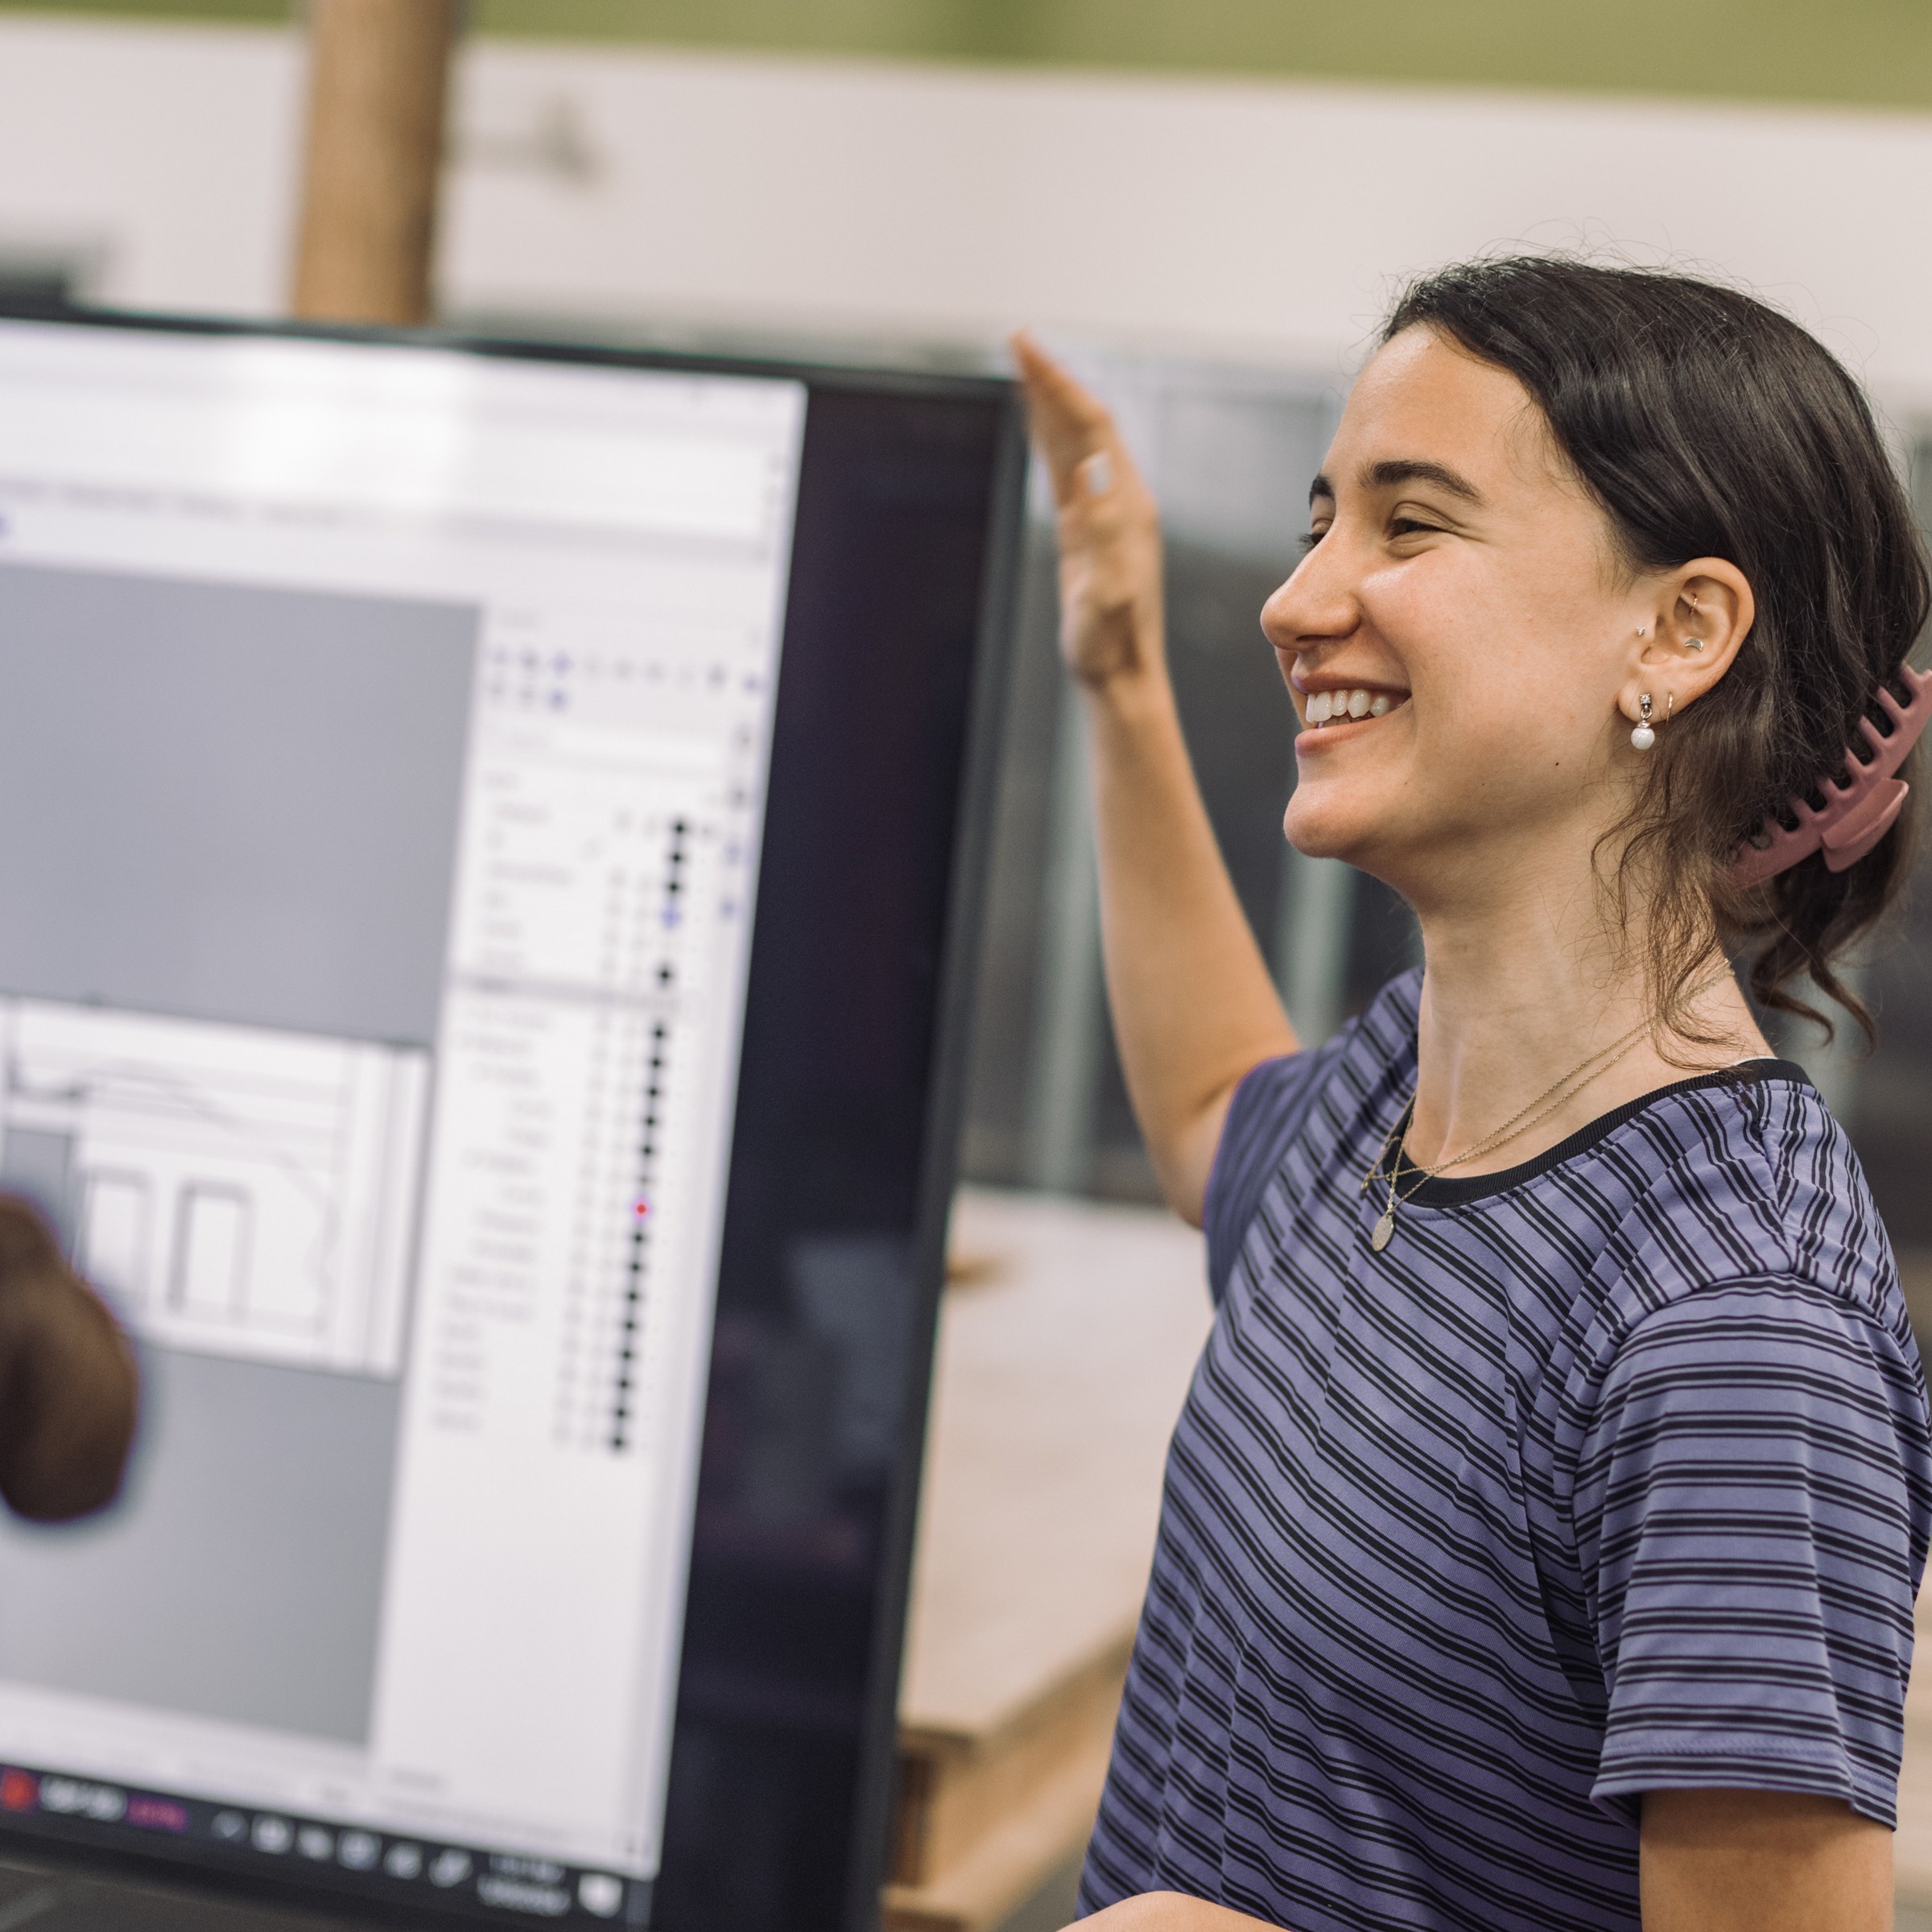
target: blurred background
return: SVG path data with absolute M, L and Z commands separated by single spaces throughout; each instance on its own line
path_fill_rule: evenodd
M 434 282 L 440 321 L 506 332 L 968 369 L 1000 366 L 1005 333 L 1030 324 L 1108 395 L 1166 507 L 1172 657 L 1196 766 L 1242 899 L 1303 1034 L 1323 1038 L 1416 956 L 1412 923 L 1389 894 L 1334 864 L 1299 861 L 1281 840 L 1293 722 L 1256 613 L 1295 556 L 1307 485 L 1378 319 L 1406 275 L 1453 258 L 1505 247 L 1576 249 L 1705 270 L 1748 286 L 1816 331 L 1869 385 L 1926 518 L 1932 514 L 1932 7 L 1898 0 L 1389 0 L 1375 8 L 1263 0 L 476 0 L 456 60 Z M 13 306 L 102 303 L 271 316 L 285 308 L 295 250 L 305 78 L 301 13 L 283 0 L 112 0 L 27 6 L 0 0 L 0 297 Z M 1123 1204 L 1154 1199 L 1105 1018 L 1080 729 L 1060 691 L 1050 539 L 1036 500 L 1005 735 L 993 882 L 977 995 L 965 1172 L 980 1185 Z M 1894 1237 L 1922 1333 L 1932 1328 L 1932 853 L 1910 910 L 1858 968 L 1884 1031 L 1876 1056 L 1797 1028 L 1781 1043 L 1810 1067 L 1855 1138 Z

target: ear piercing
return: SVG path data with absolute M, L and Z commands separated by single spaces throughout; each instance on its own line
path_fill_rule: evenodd
M 1685 600 L 1690 609 L 1694 621 L 1699 619 L 1702 614 L 1697 599 L 1686 592 Z M 1686 648 L 1694 652 L 1701 651 L 1704 647 L 1704 640 L 1694 637 L 1686 639 Z
M 1687 638 L 1686 641 L 1686 647 L 1692 652 L 1701 652 L 1705 646 L 1705 641 L 1699 638 Z M 1641 638 L 1647 635 L 1647 626 L 1637 626 L 1636 635 Z
M 1650 695 L 1646 692 L 1640 696 L 1641 720 L 1630 733 L 1631 744 L 1638 752 L 1649 752 L 1656 743 L 1656 731 L 1652 724 L 1653 703 Z M 1663 719 L 1657 721 L 1659 725 L 1668 721 L 1674 706 L 1674 694 L 1666 694 L 1666 707 Z

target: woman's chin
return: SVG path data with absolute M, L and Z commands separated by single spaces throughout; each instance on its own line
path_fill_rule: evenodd
M 1373 813 L 1342 799 L 1316 799 L 1309 795 L 1322 788 L 1304 786 L 1292 795 L 1284 817 L 1283 829 L 1289 843 L 1302 855 L 1313 858 L 1333 858 L 1355 862 L 1374 840 Z

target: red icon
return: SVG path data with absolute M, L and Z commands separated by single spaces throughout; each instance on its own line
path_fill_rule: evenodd
M 39 1798 L 38 1780 L 33 1774 L 14 1768 L 0 1771 L 0 1808 L 15 1812 L 31 1811 L 38 1809 Z

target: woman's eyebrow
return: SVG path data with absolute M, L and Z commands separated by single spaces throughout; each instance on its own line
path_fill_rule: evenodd
M 1360 474 L 1360 486 L 1366 491 L 1385 490 L 1414 482 L 1432 483 L 1472 505 L 1483 506 L 1486 501 L 1478 488 L 1459 473 L 1439 463 L 1418 459 L 1390 459 L 1367 464 Z
M 1475 506 L 1484 506 L 1486 500 L 1476 486 L 1453 469 L 1436 462 L 1418 459 L 1386 459 L 1366 465 L 1360 473 L 1359 481 L 1364 492 L 1385 490 L 1416 481 L 1432 483 Z M 1317 474 L 1310 486 L 1309 500 L 1311 505 L 1318 500 L 1335 500 L 1335 487 L 1325 474 Z

